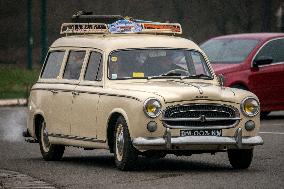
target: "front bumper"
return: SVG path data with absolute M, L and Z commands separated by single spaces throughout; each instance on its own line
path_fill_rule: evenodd
M 242 149 L 251 148 L 254 146 L 263 144 L 263 140 L 260 136 L 248 137 L 242 137 L 242 129 L 238 128 L 234 137 L 229 137 L 207 136 L 197 136 L 175 137 L 171 137 L 171 133 L 169 128 L 167 128 L 164 137 L 156 138 L 145 138 L 141 137 L 135 138 L 132 142 L 135 148 L 141 151 L 150 150 L 174 150 L 181 149 L 190 150 L 192 149 L 196 150 L 200 148 L 200 150 L 210 150 L 231 149 Z

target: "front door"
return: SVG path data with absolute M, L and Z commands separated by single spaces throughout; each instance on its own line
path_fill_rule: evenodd
M 256 58 L 260 56 L 268 56 L 273 58 L 273 62 L 270 64 L 261 66 L 250 75 L 249 80 L 249 85 L 252 86 L 251 91 L 255 93 L 259 97 L 261 105 L 261 109 L 264 111 L 279 110 L 284 108 L 284 86 L 283 82 L 284 78 L 284 38 L 280 39 L 276 39 L 269 42 L 265 45 L 262 48 L 256 56 Z

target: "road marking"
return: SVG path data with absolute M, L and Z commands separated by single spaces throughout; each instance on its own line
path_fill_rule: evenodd
M 282 132 L 260 132 L 258 133 L 265 134 L 273 134 L 280 135 L 284 135 L 284 133 Z
M 274 126 L 284 126 L 284 124 L 272 124 L 268 123 L 266 124 L 262 123 L 261 125 Z

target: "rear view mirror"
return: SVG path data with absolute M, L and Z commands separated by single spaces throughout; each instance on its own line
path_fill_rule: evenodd
M 273 62 L 273 58 L 269 56 L 258 56 L 260 57 L 256 57 L 253 63 L 253 67 L 257 67 L 261 65 L 265 65 L 270 64 Z

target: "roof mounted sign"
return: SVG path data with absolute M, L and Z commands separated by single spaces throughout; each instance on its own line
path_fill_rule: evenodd
M 118 20 L 110 24 L 104 23 L 64 23 L 62 24 L 60 34 L 96 34 L 106 34 L 115 33 L 113 34 L 122 33 L 138 33 L 161 34 L 182 34 L 182 29 L 180 24 L 178 23 L 165 23 L 155 22 L 149 21 L 137 20 L 127 17 L 128 18 Z M 102 16 L 98 17 L 97 15 L 94 15 L 96 18 L 100 18 L 100 22 L 102 18 Z M 89 15 L 89 17 L 92 16 L 92 15 Z M 109 17 L 106 18 L 109 19 Z
M 113 23 L 108 25 L 110 34 L 111 33 L 135 33 L 142 32 L 142 27 L 140 23 L 137 23 L 130 20 L 119 20 Z

